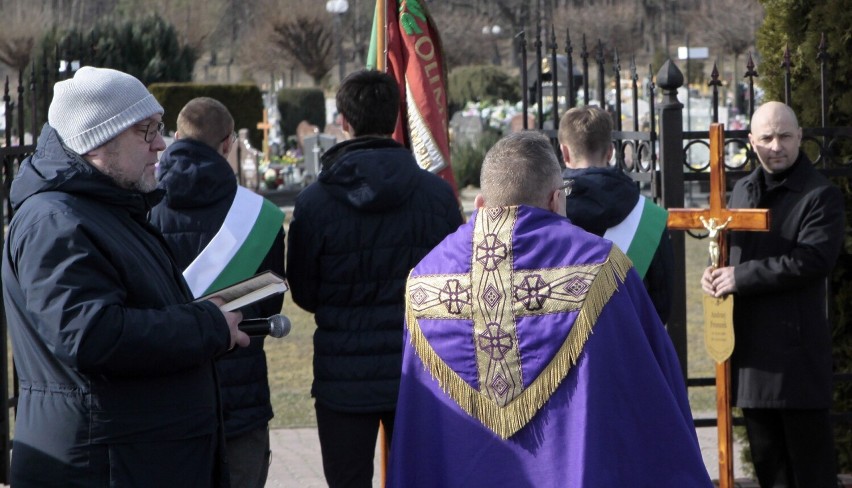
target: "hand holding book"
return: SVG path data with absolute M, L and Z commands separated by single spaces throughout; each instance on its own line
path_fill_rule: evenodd
M 210 293 L 195 300 L 200 301 L 207 300 L 213 297 L 217 296 L 223 299 L 225 303 L 220 308 L 226 311 L 232 311 L 274 295 L 286 292 L 289 288 L 286 280 L 273 272 L 269 271 L 265 271 L 243 281 L 234 284 L 228 287 Z

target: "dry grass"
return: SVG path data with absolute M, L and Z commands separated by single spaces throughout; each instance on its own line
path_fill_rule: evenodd
M 715 373 L 715 363 L 709 356 L 704 348 L 702 291 L 700 287 L 700 278 L 708 260 L 707 239 L 699 240 L 687 236 L 685 240 L 686 268 L 687 326 L 687 370 L 689 378 L 706 377 L 713 377 Z M 689 399 L 691 407 L 694 413 L 700 412 L 703 416 L 715 416 L 715 388 L 709 387 L 694 388 L 689 388 Z
M 291 321 L 292 326 L 291 331 L 285 338 L 265 340 L 272 403 L 275 415 L 271 423 L 272 428 L 312 427 L 316 425 L 313 400 L 310 396 L 312 377 L 312 360 L 313 350 L 312 339 L 315 328 L 313 314 L 306 312 L 294 304 L 288 292 L 285 297 L 283 312 Z

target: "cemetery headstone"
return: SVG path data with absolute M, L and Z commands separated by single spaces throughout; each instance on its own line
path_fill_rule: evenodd
M 320 158 L 324 152 L 331 148 L 337 141 L 335 137 L 324 133 L 318 133 L 304 138 L 303 142 L 304 152 L 303 151 L 305 168 L 303 179 L 306 183 L 314 182 L 321 171 Z
M 465 145 L 465 144 L 474 146 L 478 144 L 481 138 L 483 131 L 483 124 L 481 118 L 477 115 L 466 115 L 462 112 L 456 112 L 453 116 L 450 122 L 450 129 L 453 135 L 453 139 L 456 144 Z

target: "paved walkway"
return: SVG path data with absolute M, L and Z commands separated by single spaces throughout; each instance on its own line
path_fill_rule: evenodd
M 272 460 L 266 486 L 270 488 L 327 488 L 322 471 L 320 451 L 316 428 L 300 428 L 298 429 L 274 429 L 271 434 Z M 700 428 L 698 432 L 703 458 L 712 479 L 718 478 L 716 428 Z M 734 474 L 742 487 L 755 486 L 748 482 L 743 468 L 739 462 L 742 446 L 736 445 L 734 451 Z M 377 452 L 373 488 L 381 488 L 379 457 Z

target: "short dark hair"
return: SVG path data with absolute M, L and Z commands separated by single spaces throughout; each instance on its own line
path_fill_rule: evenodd
M 352 128 L 353 136 L 372 135 L 391 135 L 395 129 L 399 112 L 400 98 L 400 91 L 395 79 L 386 73 L 374 70 L 360 70 L 349 75 L 343 80 L 336 96 L 336 104 L 338 112 L 342 114 Z

